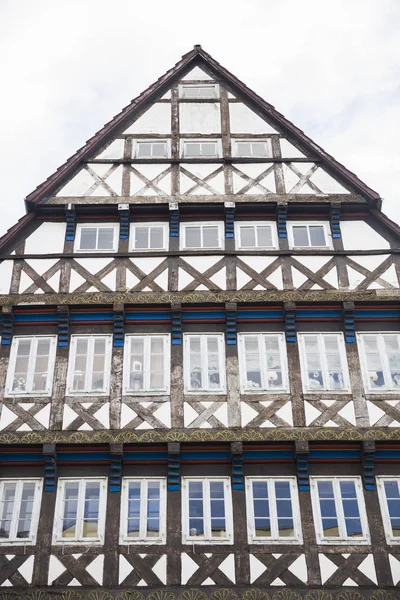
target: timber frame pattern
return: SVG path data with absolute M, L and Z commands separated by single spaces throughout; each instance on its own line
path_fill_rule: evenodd
M 121 111 L 25 200 L 27 214 L 0 239 L 0 295 L 2 338 L 0 349 L 0 478 L 37 477 L 44 481 L 36 545 L 0 543 L 0 600 L 395 600 L 400 594 L 400 545 L 387 543 L 375 477 L 400 477 L 400 395 L 393 390 L 370 393 L 365 389 L 357 333 L 400 332 L 400 228 L 381 212 L 381 197 L 199 47 L 195 48 Z M 368 543 L 317 544 L 309 482 L 312 476 L 358 477 L 362 483 L 371 537 Z M 298 482 L 302 543 L 249 543 L 245 478 L 258 476 L 294 478 Z M 181 477 L 230 477 L 232 484 L 234 543 L 185 544 L 182 537 Z M 52 538 L 58 478 L 94 476 L 107 480 L 105 542 L 60 544 Z M 119 537 L 122 478 L 150 476 L 167 480 L 166 544 L 124 544 Z M 166 394 L 133 395 L 123 390 L 124 335 L 157 333 L 170 336 L 170 386 Z M 343 337 L 350 382 L 347 393 L 307 393 L 303 388 L 298 335 L 309 333 L 336 333 Z M 263 393 L 241 389 L 239 335 L 256 332 L 280 334 L 287 353 L 288 384 L 286 391 Z M 4 392 L 14 336 L 57 336 L 53 385 L 50 395 L 14 395 Z M 71 334 L 93 335 L 101 333 L 112 340 L 109 394 L 66 395 Z M 223 334 L 227 388 L 221 393 L 187 393 L 184 386 L 184 336 L 189 333 Z M 106 222 L 117 233 L 114 251 L 81 252 L 77 243 L 78 226 Z M 181 225 L 205 221 L 218 224 L 223 241 L 217 249 L 183 249 Z M 236 225 L 259 220 L 273 225 L 275 245 L 264 249 L 240 249 Z M 163 249 L 132 250 L 132 225 L 156 222 L 169 232 Z M 290 228 L 296 223 L 322 223 L 330 242 L 323 247 L 293 247 Z M 184 144 L 191 140 L 216 143 L 218 156 L 185 158 Z M 237 156 L 234 149 L 239 141 L 264 142 L 270 153 L 263 157 Z M 186 99 L 181 92 L 182 85 L 202 86 L 210 83 L 217 89 L 217 98 Z M 138 158 L 137 143 L 164 141 L 168 150 L 163 157 Z M 191 125 L 196 113 L 208 116 Z

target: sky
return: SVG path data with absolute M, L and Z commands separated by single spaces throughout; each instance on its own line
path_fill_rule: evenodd
M 400 3 L 396 0 L 205 0 L 198 2 L 183 0 L 0 0 L 0 185 L 1 235 L 25 213 L 24 198 L 129 102 L 179 60 L 182 55 L 198 44 L 283 114 L 384 198 L 383 211 L 394 220 L 400 223 L 400 204 L 398 193 L 400 182 Z

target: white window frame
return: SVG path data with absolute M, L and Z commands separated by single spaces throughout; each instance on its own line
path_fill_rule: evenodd
M 399 490 L 400 490 L 400 476 L 376 476 L 377 488 L 379 500 L 383 522 L 385 532 L 386 540 L 389 545 L 400 545 L 400 537 L 393 536 L 392 532 L 392 528 L 386 496 L 384 486 L 385 481 L 396 482 Z
M 350 392 L 350 383 L 347 357 L 343 334 L 339 332 L 334 333 L 328 332 L 310 332 L 306 333 L 298 333 L 302 382 L 303 390 L 304 394 L 345 394 Z M 344 387 L 341 389 L 329 389 L 329 377 L 327 377 L 328 368 L 326 358 L 325 348 L 323 340 L 323 336 L 333 336 L 337 337 L 340 357 L 343 371 Z M 307 359 L 305 347 L 305 338 L 308 336 L 316 336 L 318 339 L 318 346 L 321 358 L 324 387 L 316 389 L 307 387 L 308 383 L 307 366 Z
M 235 221 L 235 241 L 236 249 L 241 250 L 246 250 L 271 249 L 277 249 L 278 247 L 276 232 L 276 223 L 269 221 Z M 254 246 L 241 246 L 241 227 L 252 227 L 256 229 L 255 237 L 258 242 L 258 238 L 257 227 L 270 227 L 271 230 L 272 244 L 271 246 L 264 246 L 257 244 Z
M 330 477 L 322 476 L 314 476 L 310 478 L 310 488 L 317 544 L 324 545 L 366 545 L 370 543 L 370 539 L 369 530 L 361 477 L 339 476 Z M 347 536 L 343 507 L 341 500 L 339 481 L 354 481 L 356 492 L 361 525 L 363 533 L 363 537 L 357 538 Z M 333 483 L 335 508 L 336 512 L 339 531 L 339 537 L 324 537 L 322 525 L 322 518 L 317 485 L 318 481 L 328 481 Z
M 130 251 L 135 252 L 158 252 L 162 250 L 168 250 L 169 240 L 169 228 L 167 223 L 163 222 L 147 222 L 139 223 L 141 222 L 130 223 Z M 160 248 L 136 248 L 134 244 L 135 244 L 135 230 L 140 227 L 157 228 L 163 228 L 163 246 Z
M 202 333 L 196 333 L 184 334 L 184 393 L 190 395 L 201 395 L 203 394 L 222 395 L 226 394 L 226 375 L 225 352 L 225 343 L 224 334 L 220 333 Z M 208 372 L 206 347 L 208 337 L 217 337 L 220 370 L 220 389 L 210 388 L 192 389 L 190 386 L 190 339 L 193 337 L 200 337 L 202 372 L 202 379 L 204 382 L 205 376 Z
M 287 223 L 289 243 L 289 248 L 292 249 L 333 249 L 332 239 L 332 235 L 329 226 L 328 222 L 322 221 L 292 221 Z M 307 227 L 307 232 L 309 240 L 309 228 L 315 226 L 319 226 L 323 227 L 324 231 L 325 238 L 326 244 L 322 246 L 314 246 L 310 245 L 306 246 L 296 246 L 294 243 L 293 227 L 299 226 Z
M 104 538 L 107 500 L 107 477 L 87 477 L 83 478 L 71 477 L 58 478 L 57 493 L 53 530 L 53 545 L 82 545 L 93 544 L 100 545 L 104 543 Z M 83 537 L 82 534 L 83 523 L 86 482 L 100 482 L 99 505 L 98 534 L 96 538 Z M 76 518 L 76 531 L 77 535 L 73 538 L 62 538 L 62 523 L 64 511 L 64 502 L 65 484 L 69 482 L 79 482 L 77 517 Z
M 246 492 L 248 539 L 248 544 L 302 544 L 302 540 L 301 517 L 299 503 L 297 481 L 295 477 L 275 477 L 253 476 L 245 478 Z M 252 483 L 256 481 L 266 482 L 268 486 L 268 493 L 271 529 L 271 536 L 256 536 L 255 531 L 255 521 Z M 294 531 L 294 536 L 279 536 L 277 512 L 274 483 L 279 481 L 288 482 L 290 486 Z
M 219 93 L 218 84 L 206 83 L 186 84 L 184 83 L 179 86 L 179 99 L 190 100 L 194 102 L 205 99 L 210 100 L 217 100 L 219 97 Z M 208 97 L 200 95 L 196 97 L 186 96 L 185 93 L 185 89 L 193 89 L 208 88 L 213 90 L 213 94 L 212 97 Z
M 182 477 L 182 544 L 203 545 L 223 544 L 229 545 L 233 545 L 233 519 L 232 500 L 231 481 L 230 477 L 219 477 Z M 210 481 L 224 482 L 224 498 L 225 512 L 226 536 L 212 538 L 211 533 L 210 498 Z M 204 536 L 191 536 L 189 529 L 189 481 L 203 481 Z
M 221 221 L 213 221 L 215 222 L 207 221 L 208 222 L 200 221 L 193 222 L 180 222 L 180 249 L 183 250 L 193 251 L 204 250 L 224 250 L 224 223 Z M 211 226 L 218 228 L 218 247 L 206 248 L 203 245 L 203 228 Z M 186 247 L 186 229 L 191 227 L 199 227 L 201 231 L 201 247 Z
M 57 336 L 51 335 L 28 335 L 24 336 L 13 336 L 6 380 L 5 393 L 5 397 L 16 397 L 31 396 L 35 397 L 44 396 L 51 396 L 53 383 L 54 370 L 56 354 L 56 348 Z M 31 350 L 29 356 L 27 376 L 27 391 L 19 392 L 12 390 L 17 357 L 18 341 L 26 339 L 32 340 Z M 34 366 L 36 361 L 38 340 L 45 338 L 50 339 L 49 356 L 46 389 L 43 391 L 36 391 L 32 389 L 34 376 Z
M 11 483 L 17 483 L 15 500 L 14 501 L 13 512 L 10 530 L 10 537 L 6 538 L 0 538 L 0 546 L 14 545 L 12 546 L 20 545 L 35 545 L 36 543 L 39 518 L 41 506 L 43 480 L 38 478 L 23 478 L 19 479 L 15 478 L 2 478 L 0 481 L 0 498 L 2 497 L 4 484 Z M 27 538 L 16 538 L 16 531 L 21 505 L 21 500 L 23 483 L 27 482 L 35 483 L 35 488 L 31 520 L 31 525 L 29 535 Z
M 289 393 L 289 388 L 287 354 L 285 338 L 283 333 L 268 334 L 264 333 L 254 333 L 246 332 L 238 335 L 239 365 L 241 388 L 241 394 L 273 393 Z M 278 340 L 282 370 L 282 386 L 279 388 L 273 386 L 269 387 L 267 382 L 266 375 L 268 368 L 266 360 L 264 337 L 276 337 Z M 246 337 L 256 337 L 258 341 L 258 345 L 261 367 L 261 376 L 263 384 L 261 388 L 252 388 L 247 385 L 245 343 Z
M 119 236 L 119 224 L 113 222 L 111 223 L 78 223 L 76 229 L 75 242 L 75 246 L 74 251 L 77 253 L 81 253 L 85 254 L 90 253 L 106 253 L 117 252 L 118 248 Z M 101 228 L 114 229 L 113 249 L 80 249 L 81 239 L 81 233 L 83 228 L 97 229 L 97 230 Z M 98 233 L 97 238 L 98 240 Z
M 378 349 L 382 364 L 382 368 L 384 375 L 385 381 L 392 381 L 387 355 L 385 351 L 383 336 L 396 335 L 400 343 L 400 336 L 399 332 L 370 332 L 363 332 L 357 333 L 357 340 L 360 357 L 361 366 L 364 384 L 364 389 L 367 394 L 399 394 L 399 389 L 391 386 L 383 386 L 378 389 L 370 387 L 365 347 L 364 342 L 364 336 L 376 336 L 378 339 Z
M 123 395 L 144 396 L 161 396 L 169 395 L 170 391 L 170 334 L 125 334 L 124 353 L 123 384 Z M 130 340 L 135 337 L 144 339 L 144 366 L 149 362 L 150 339 L 155 337 L 162 338 L 164 343 L 164 379 L 165 385 L 164 389 L 154 391 L 147 388 L 143 390 L 131 390 L 129 387 L 130 371 L 129 373 L 130 351 Z M 148 369 L 143 369 L 144 377 L 144 382 L 149 379 L 148 373 Z
M 192 139 L 187 139 L 181 140 L 181 158 L 186 159 L 199 159 L 197 160 L 208 159 L 221 158 L 222 154 L 222 149 L 221 140 L 213 138 L 214 139 L 208 139 L 202 138 L 200 139 L 194 138 Z M 216 155 L 205 155 L 201 154 L 197 156 L 191 156 L 187 154 L 186 149 L 186 145 L 190 143 L 211 143 L 215 144 L 216 151 Z
M 110 388 L 111 355 L 112 353 L 112 334 L 75 334 L 71 335 L 67 377 L 67 383 L 66 396 L 108 396 Z M 85 391 L 73 390 L 74 368 L 76 356 L 77 342 L 81 337 L 89 340 L 87 358 L 87 366 L 85 380 Z M 96 390 L 92 391 L 88 390 L 89 384 L 92 380 L 93 372 L 94 342 L 99 338 L 105 339 L 104 378 L 104 391 L 100 391 Z
M 147 139 L 133 140 L 133 158 L 140 160 L 149 160 L 156 159 L 170 158 L 171 155 L 170 150 L 171 144 L 170 139 L 154 139 L 151 138 Z M 164 144 L 165 148 L 163 157 L 153 157 L 153 154 L 149 157 L 143 157 L 139 156 L 139 148 L 140 144 Z
M 234 154 L 234 158 L 251 158 L 258 159 L 258 158 L 262 159 L 271 158 L 272 154 L 271 145 L 271 138 L 260 139 L 256 138 L 250 139 L 245 138 L 241 139 L 237 139 L 231 140 L 235 143 L 233 144 Z M 238 151 L 240 143 L 251 143 L 249 144 L 258 143 L 263 143 L 266 148 L 266 155 L 262 156 L 254 155 L 252 149 L 250 154 L 245 156 L 244 155 L 240 155 Z
M 122 479 L 121 506 L 120 535 L 120 544 L 126 545 L 161 544 L 166 544 L 166 508 L 167 504 L 166 483 L 166 479 L 162 477 L 149 477 L 143 478 L 127 477 Z M 149 482 L 160 482 L 160 535 L 157 537 L 146 537 L 147 505 L 147 491 Z M 128 537 L 127 533 L 128 525 L 128 495 L 130 482 L 140 482 L 141 486 L 140 493 L 140 528 L 139 537 L 135 538 Z

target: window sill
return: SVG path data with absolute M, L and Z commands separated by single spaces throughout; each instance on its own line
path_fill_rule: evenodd
M 233 545 L 233 539 L 225 540 L 200 540 L 196 540 L 182 538 L 182 545 L 199 546 L 217 546 L 222 545 L 226 546 L 229 545 Z
M 341 546 L 339 547 L 348 546 L 367 546 L 371 545 L 371 544 L 370 540 L 364 540 L 366 539 L 362 540 L 343 540 L 325 541 L 321 540 L 317 541 L 317 545 L 320 546 Z
M 144 540 L 134 540 L 136 541 L 130 540 L 120 539 L 119 541 L 119 545 L 124 547 L 139 546 L 146 546 L 163 545 L 167 544 L 165 539 L 160 539 L 150 538 L 152 539 Z
M 274 545 L 272 546 L 303 545 L 303 540 L 293 538 L 284 540 L 278 539 L 273 540 L 265 538 L 266 539 L 249 539 L 248 542 L 249 545 L 258 546 L 268 546 Z

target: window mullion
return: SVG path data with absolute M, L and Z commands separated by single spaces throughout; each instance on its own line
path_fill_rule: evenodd
M 271 535 L 271 539 L 274 540 L 278 539 L 278 529 L 277 510 L 275 488 L 275 480 L 268 480 L 267 485 L 268 483 L 268 493 L 269 501 L 270 517 Z
M 96 234 L 96 248 L 94 249 L 98 250 L 99 248 L 99 227 L 97 227 L 95 228 Z
M 144 342 L 143 347 L 143 382 L 144 390 L 148 391 L 150 388 L 150 368 L 151 340 L 151 336 L 144 336 L 143 338 Z
M 17 537 L 17 526 L 20 509 L 21 498 L 22 494 L 22 489 L 23 481 L 16 481 L 15 493 L 14 502 L 11 520 L 10 527 L 10 541 L 15 541 Z
M 85 384 L 85 392 L 89 392 L 92 388 L 93 371 L 94 353 L 94 338 L 89 336 L 88 341 L 88 347 L 87 366 Z
M 205 539 L 211 541 L 211 517 L 210 494 L 210 482 L 207 478 L 203 483 L 203 504 L 204 526 L 204 535 Z
M 328 364 L 326 352 L 325 338 L 323 334 L 318 336 L 320 354 L 321 356 L 321 362 L 323 377 L 323 385 L 325 390 L 330 390 L 330 384 L 328 372 Z
M 378 334 L 377 336 L 378 340 L 379 353 L 381 357 L 382 365 L 384 374 L 385 382 L 385 390 L 391 391 L 393 388 L 391 379 L 389 362 L 384 339 L 382 335 Z
M 83 526 L 84 508 L 86 492 L 86 481 L 80 479 L 79 483 L 78 494 L 78 501 L 76 523 L 76 540 L 80 542 L 83 538 Z
M 202 389 L 208 389 L 208 355 L 207 348 L 208 336 L 200 336 L 201 366 L 202 364 Z
M 334 481 L 334 492 L 337 515 L 339 527 L 339 536 L 342 540 L 346 540 L 347 538 L 346 526 L 345 521 L 344 514 L 343 501 L 340 489 L 340 482 L 337 478 Z
M 147 513 L 148 484 L 148 481 L 140 481 L 140 504 L 139 527 L 139 532 L 140 540 L 144 540 L 146 537 Z
M 32 338 L 32 343 L 30 347 L 30 350 L 28 362 L 27 378 L 26 385 L 26 393 L 32 393 L 33 389 L 33 384 L 35 364 L 36 360 L 37 350 L 37 345 L 38 341 L 36 337 Z
M 266 377 L 267 369 L 267 359 L 265 343 L 265 338 L 263 334 L 257 335 L 258 351 L 259 356 L 260 360 L 261 374 L 261 385 L 263 390 L 269 390 L 268 378 Z

